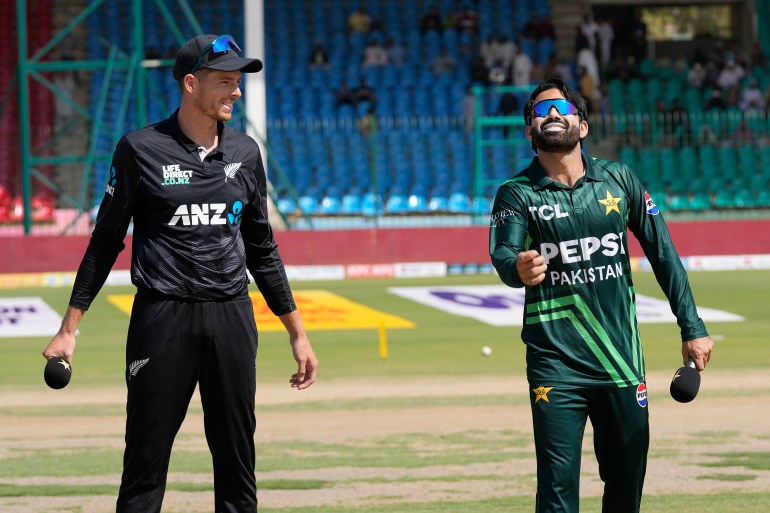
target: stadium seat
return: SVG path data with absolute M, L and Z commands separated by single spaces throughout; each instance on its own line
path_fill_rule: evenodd
M 426 197 L 421 194 L 412 193 L 407 199 L 407 211 L 411 213 L 423 213 L 428 211 L 428 203 Z
M 318 199 L 314 196 L 308 195 L 304 195 L 299 197 L 298 204 L 303 213 L 311 215 L 317 213 L 318 209 Z
M 357 194 L 348 193 L 342 197 L 341 210 L 341 214 L 361 214 L 361 197 Z
M 466 214 L 471 212 L 472 208 L 471 201 L 467 194 L 456 192 L 450 195 L 447 206 L 449 211 L 453 213 L 459 213 Z
M 361 213 L 366 216 L 378 216 L 383 214 L 383 209 L 382 200 L 380 196 L 373 193 L 366 193 L 363 197 L 361 203 Z
M 324 214 L 329 215 L 339 214 L 341 210 L 341 203 L 339 198 L 335 196 L 330 195 L 323 197 L 320 203 L 320 213 Z

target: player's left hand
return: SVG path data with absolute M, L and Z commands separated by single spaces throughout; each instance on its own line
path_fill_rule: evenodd
M 682 343 L 682 348 L 683 364 L 686 365 L 688 358 L 692 358 L 699 372 L 704 370 L 710 358 L 713 347 L 713 340 L 708 336 L 688 341 Z

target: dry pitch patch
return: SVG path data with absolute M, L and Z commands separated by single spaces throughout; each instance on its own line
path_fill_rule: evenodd
M 320 382 L 302 393 L 281 384 L 258 384 L 257 444 L 264 452 L 274 445 L 297 444 L 295 456 L 313 454 L 316 446 L 372 447 L 395 438 L 404 442 L 412 456 L 445 454 L 448 463 L 430 464 L 430 457 L 421 465 L 393 466 L 331 466 L 324 468 L 301 468 L 258 473 L 259 482 L 322 481 L 323 487 L 305 490 L 267 488 L 259 491 L 260 504 L 267 508 L 315 507 L 326 506 L 452 501 L 458 502 L 516 495 L 534 496 L 535 470 L 526 380 L 502 378 L 455 378 L 446 382 L 436 380 L 333 382 Z M 746 373 L 706 371 L 699 397 L 691 404 L 676 404 L 668 395 L 669 374 L 653 374 L 648 377 L 652 437 L 645 495 L 681 493 L 770 492 L 770 470 L 751 470 L 744 466 L 710 467 L 705 464 L 721 462 L 720 453 L 770 453 L 770 419 L 758 405 L 768 403 L 767 372 Z M 16 408 L 100 405 L 101 414 L 58 417 L 4 414 L 0 428 L 0 458 L 7 457 L 13 449 L 27 449 L 108 447 L 120 451 L 123 441 L 123 416 L 104 412 L 104 404 L 121 411 L 126 393 L 122 389 L 94 390 L 71 388 L 60 391 L 42 389 L 0 390 L 0 405 L 9 412 Z M 0 498 L 0 509 L 5 513 L 41 513 L 58 512 L 103 513 L 114 511 L 114 496 Z M 92 477 L 59 477 L 1 478 L 0 483 L 16 485 L 108 485 L 117 489 L 119 473 Z M 212 511 L 213 492 L 168 491 L 163 511 L 192 513 Z M 505 457 L 483 463 L 455 464 L 451 459 L 469 447 L 462 442 L 477 438 L 479 443 L 497 444 Z M 602 487 L 592 452 L 590 425 L 584 442 L 582 496 L 600 496 Z M 190 414 L 181 430 L 178 447 L 206 451 L 201 414 Z M 173 473 L 168 482 L 209 484 L 212 476 L 198 473 Z M 360 401 L 387 401 L 388 408 L 374 409 L 347 406 Z M 445 398 L 479 398 L 447 406 Z M 502 395 L 511 399 L 497 404 L 482 399 Z M 330 407 L 320 411 L 311 405 L 319 401 Z

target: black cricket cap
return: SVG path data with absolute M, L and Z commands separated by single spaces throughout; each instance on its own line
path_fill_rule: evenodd
M 173 69 L 173 77 L 177 80 L 194 71 L 204 68 L 222 71 L 239 71 L 247 73 L 253 73 L 261 71 L 264 65 L 260 59 L 240 57 L 237 53 L 240 49 L 230 36 L 220 36 L 212 34 L 203 34 L 188 40 L 178 51 Z M 227 50 L 218 52 L 211 46 L 218 38 L 228 38 L 235 45 L 234 49 L 231 44 L 226 44 Z

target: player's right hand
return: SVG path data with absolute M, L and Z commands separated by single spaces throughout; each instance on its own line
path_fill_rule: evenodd
M 537 285 L 545 279 L 545 273 L 547 269 L 544 258 L 535 250 L 520 252 L 517 257 L 516 266 L 517 271 L 520 278 L 525 285 L 532 286 Z
M 72 363 L 72 359 L 74 354 L 76 343 L 75 336 L 71 334 L 59 332 L 52 339 L 46 348 L 43 350 L 42 354 L 47 360 L 54 357 L 59 356 L 63 357 L 67 362 Z

